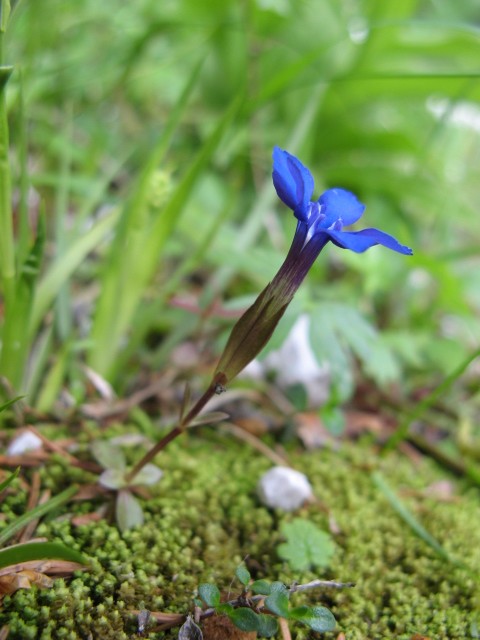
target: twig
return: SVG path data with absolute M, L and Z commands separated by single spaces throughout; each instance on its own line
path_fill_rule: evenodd
M 288 624 L 287 620 L 281 617 L 277 619 L 279 624 L 281 634 L 283 640 L 292 640 L 292 638 Z
M 289 466 L 288 461 L 273 450 L 258 438 L 244 429 L 232 423 L 228 422 L 222 424 L 222 429 L 232 433 L 235 437 L 248 443 L 251 447 L 255 449 L 271 460 L 274 464 L 284 466 Z
M 351 582 L 346 583 L 335 581 L 314 580 L 308 583 L 297 585 L 292 585 L 289 589 L 289 593 L 294 593 L 298 591 L 303 591 L 315 588 L 336 588 L 340 589 L 345 588 L 351 588 L 355 587 L 355 583 Z

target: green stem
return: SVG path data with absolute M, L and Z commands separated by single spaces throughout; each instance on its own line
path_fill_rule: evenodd
M 10 6 L 8 0 L 0 0 L 0 66 L 1 70 L 0 103 L 0 278 L 2 285 L 5 325 L 11 324 L 13 321 L 15 284 L 16 278 L 14 240 L 11 201 L 11 180 L 9 158 L 9 135 L 6 98 L 6 86 L 8 79 L 9 71 L 4 65 L 4 44 L 5 32 Z M 5 339 L 8 332 L 4 326 L 2 356 L 0 367 L 2 374 L 8 377 L 15 362 L 14 345 L 8 344 L 10 342 Z

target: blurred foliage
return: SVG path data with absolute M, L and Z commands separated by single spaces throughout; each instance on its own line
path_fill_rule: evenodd
M 473 223 L 480 191 L 476 170 L 480 157 L 480 36 L 476 1 L 407 0 L 403 2 L 308 0 L 213 0 L 207 4 L 189 0 L 139 0 L 134 3 L 58 0 L 24 0 L 14 9 L 4 45 L 4 59 L 16 68 L 7 86 L 16 228 L 17 267 L 36 260 L 32 299 L 21 314 L 31 322 L 27 343 L 10 376 L 15 387 L 45 409 L 52 405 L 66 382 L 74 403 L 83 401 L 86 391 L 83 359 L 121 391 L 131 385 L 140 365 L 163 367 L 176 341 L 208 335 L 228 323 L 215 313 L 205 320 L 169 303 L 170 298 L 194 295 L 200 309 L 220 298 L 233 307 L 261 290 L 280 264 L 294 232 L 294 219 L 276 199 L 270 179 L 272 146 L 276 144 L 298 155 L 316 176 L 316 194 L 335 184 L 353 190 L 367 206 L 365 221 L 392 234 L 415 249 L 411 260 L 375 248 L 360 257 L 330 246 L 312 269 L 294 312 L 308 312 L 317 323 L 312 333 L 317 356 L 322 332 L 318 322 L 328 316 L 329 331 L 336 336 L 325 356 L 334 371 L 359 361 L 378 383 L 392 383 L 409 370 L 411 385 L 449 373 L 479 344 L 480 273 L 478 253 L 480 226 Z M 45 245 L 39 247 L 40 220 L 45 219 Z

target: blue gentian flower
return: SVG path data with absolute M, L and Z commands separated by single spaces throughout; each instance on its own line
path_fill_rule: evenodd
M 373 228 L 356 231 L 344 231 L 343 228 L 357 222 L 366 208 L 351 192 L 340 188 L 329 189 L 316 201 L 312 201 L 314 182 L 310 171 L 294 156 L 275 146 L 273 153 L 273 183 L 279 197 L 293 212 L 298 221 L 292 244 L 283 264 L 273 279 L 262 292 L 251 307 L 243 314 L 234 327 L 218 364 L 213 383 L 221 388 L 234 377 L 251 361 L 255 358 L 268 341 L 291 300 L 322 249 L 329 241 L 342 248 L 361 253 L 378 244 L 405 255 L 412 255 L 412 249 L 402 245 L 393 237 L 388 234 Z
M 371 228 L 355 232 L 342 231 L 344 227 L 359 221 L 366 207 L 349 191 L 339 188 L 328 189 L 317 201 L 311 201 L 314 188 L 313 178 L 309 170 L 294 156 L 276 146 L 273 152 L 273 183 L 279 197 L 293 212 L 298 221 L 297 230 L 295 236 L 301 239 L 300 252 L 311 242 L 321 249 L 329 240 L 340 247 L 360 253 L 375 245 L 379 244 L 403 254 L 412 255 L 412 249 L 402 245 L 393 237 L 381 231 Z

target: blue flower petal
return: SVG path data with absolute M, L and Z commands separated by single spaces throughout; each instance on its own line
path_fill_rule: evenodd
M 297 218 L 301 220 L 306 220 L 308 204 L 312 197 L 314 186 L 314 180 L 309 170 L 294 156 L 276 146 L 273 151 L 273 174 L 272 174 L 274 186 L 279 197 L 289 208 L 293 210 Z
M 332 188 L 323 193 L 320 197 L 318 201 L 322 208 L 322 213 L 326 215 L 326 219 L 322 223 L 322 228 L 329 228 L 336 220 L 341 219 L 344 226 L 350 225 L 357 221 L 362 215 L 365 209 L 365 205 L 358 200 L 354 194 L 349 191 L 339 188 Z
M 369 248 L 378 244 L 382 245 L 390 249 L 405 255 L 412 255 L 413 251 L 408 247 L 400 244 L 393 236 L 373 228 L 369 228 L 356 232 L 347 232 L 328 230 L 324 231 L 338 247 L 349 249 L 360 254 Z

